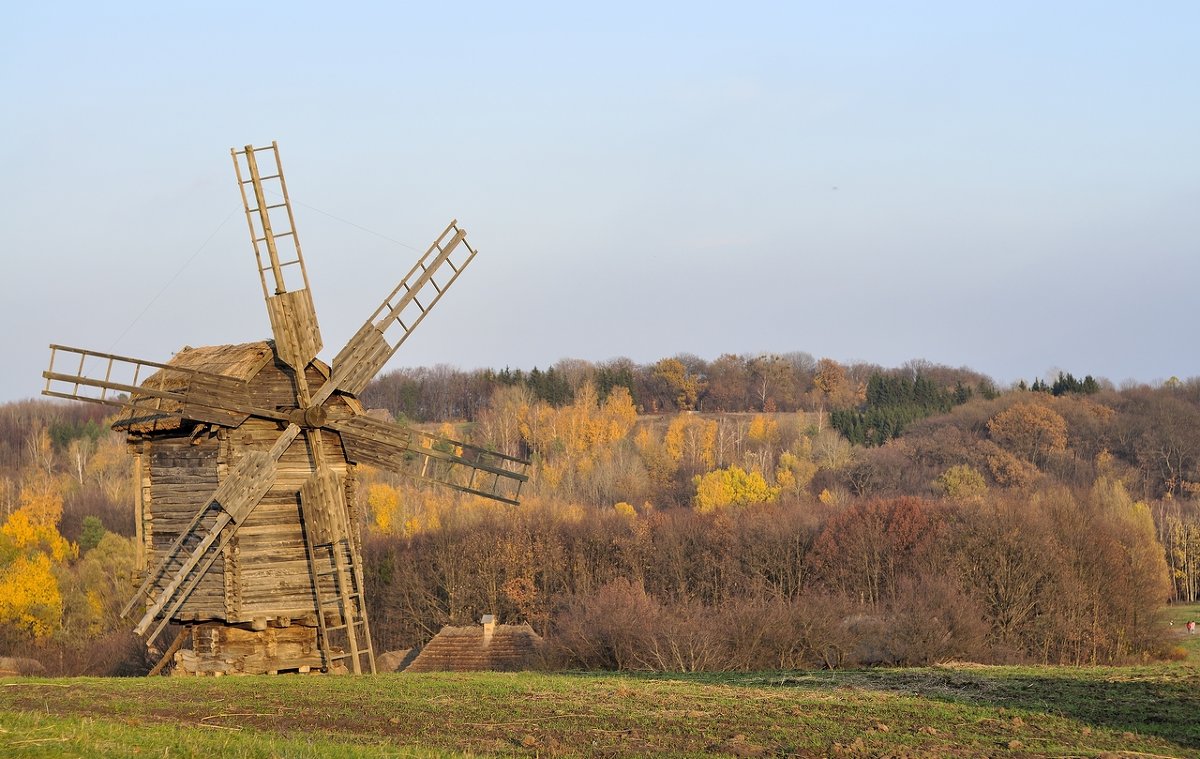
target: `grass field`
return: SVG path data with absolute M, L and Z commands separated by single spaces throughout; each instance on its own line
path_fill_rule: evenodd
M 1191 661 L 1123 668 L 994 667 L 959 665 L 912 669 L 713 675 L 472 674 L 388 675 L 367 678 L 286 676 L 270 678 L 12 679 L 0 681 L 0 756 L 441 756 L 448 755 L 739 756 L 1200 756 L 1200 635 L 1186 636 L 1179 621 L 1180 643 L 1192 651 Z M 1179 607 L 1181 621 L 1200 616 L 1200 607 Z
M 1179 605 L 1168 607 L 1165 612 L 1165 619 L 1170 622 L 1177 638 L 1178 644 L 1189 653 L 1188 659 L 1194 663 L 1200 663 L 1200 628 L 1194 634 L 1187 634 L 1185 630 L 1186 622 L 1190 620 L 1195 621 L 1200 627 L 1200 603 L 1190 605 Z

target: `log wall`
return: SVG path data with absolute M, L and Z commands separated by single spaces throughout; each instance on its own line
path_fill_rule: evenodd
M 298 489 L 311 475 L 314 464 L 305 432 L 291 445 L 279 460 L 276 482 L 238 531 L 226 552 L 231 602 L 227 619 L 231 621 L 252 621 L 256 616 L 301 618 L 316 612 L 302 525 Z M 267 422 L 251 420 L 229 433 L 234 452 L 245 446 L 259 447 L 279 436 L 277 427 Z M 345 476 L 348 468 L 337 435 L 322 431 L 321 435 L 327 465 L 341 476 Z M 326 577 L 322 586 L 325 593 L 332 594 L 332 580 Z
M 143 480 L 143 533 L 150 567 L 157 567 L 167 550 L 183 529 L 187 527 L 206 498 L 212 495 L 218 484 L 218 459 L 220 443 L 217 439 L 198 440 L 195 445 L 187 436 L 159 437 L 146 442 L 142 458 Z M 199 583 L 177 615 L 180 620 L 217 619 L 225 617 L 224 563 L 218 560 Z M 172 570 L 159 579 L 151 597 L 157 598 L 161 589 L 171 580 Z M 216 517 L 210 515 L 203 523 L 203 529 L 209 528 Z
M 316 607 L 305 544 L 298 490 L 315 468 L 308 435 L 320 434 L 326 464 L 343 479 L 351 526 L 356 524 L 354 467 L 346 462 L 339 435 L 329 431 L 306 431 L 291 444 L 279 460 L 276 482 L 233 534 L 222 554 L 176 614 L 175 622 L 222 621 L 231 624 L 291 623 L 315 624 Z M 131 438 L 131 449 L 138 453 L 138 523 L 148 567 L 156 567 L 170 545 L 247 450 L 268 450 L 282 433 L 279 423 L 252 417 L 233 429 L 208 425 Z M 251 404 L 269 408 L 295 407 L 296 392 L 290 370 L 277 362 L 267 363 L 249 382 Z M 356 401 L 335 395 L 325 405 L 333 418 L 362 413 Z M 305 374 L 312 391 L 327 381 L 327 372 L 311 364 Z M 169 571 L 151 593 L 155 598 L 172 577 Z M 323 578 L 323 593 L 333 595 L 332 577 Z M 357 546 L 360 539 L 355 528 L 351 530 Z M 203 525 L 206 529 L 214 519 L 209 516 Z

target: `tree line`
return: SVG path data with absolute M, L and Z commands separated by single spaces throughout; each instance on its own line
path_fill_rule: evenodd
M 1194 422 L 1200 402 L 1197 383 L 1064 392 L 965 384 L 955 373 L 871 372 L 855 387 L 846 369 L 826 360 L 815 410 L 797 412 L 640 414 L 628 388 L 615 388 L 604 398 L 586 381 L 570 403 L 555 407 L 516 383 L 498 389 L 473 422 L 442 425 L 439 431 L 507 452 L 528 452 L 536 462 L 530 501 L 516 512 L 410 487 L 381 473 L 367 474 L 372 566 L 380 567 L 377 618 L 385 621 L 381 640 L 412 646 L 445 623 L 466 624 L 483 612 L 531 620 L 558 643 L 563 660 L 574 666 L 667 667 L 666 651 L 704 651 L 687 667 L 764 666 L 776 660 L 827 666 L 874 662 L 913 663 L 958 656 L 982 661 L 1113 662 L 1167 654 L 1153 612 L 1168 600 L 1195 601 L 1200 441 Z M 874 440 L 857 440 L 824 421 L 883 408 L 913 408 L 900 429 Z M 788 659 L 783 630 L 808 630 L 816 637 Z M 746 644 L 728 631 L 742 630 L 760 645 L 754 657 L 738 659 Z M 438 577 L 454 556 L 469 557 L 470 571 Z M 546 566 L 511 565 L 511 557 L 552 556 Z M 769 629 L 734 623 L 748 612 Z M 399 599 L 403 614 L 389 609 L 382 599 Z M 637 636 L 620 632 L 639 619 Z
M 863 399 L 873 376 L 887 381 L 921 379 L 935 387 L 952 387 L 957 394 L 996 393 L 990 378 L 966 368 L 952 368 L 918 360 L 891 371 L 874 364 L 858 363 L 843 365 L 830 359 L 817 360 L 805 352 L 781 354 L 723 355 L 710 362 L 688 353 L 640 365 L 625 357 L 597 363 L 567 358 L 545 369 L 480 369 L 465 371 L 447 365 L 399 369 L 379 377 L 364 391 L 363 399 L 369 406 L 388 409 L 395 417 L 418 422 L 473 421 L 498 389 L 517 386 L 528 390 L 534 399 L 558 407 L 572 402 L 582 385 L 588 384 L 603 398 L 618 386 L 628 392 L 639 414 L 679 411 L 724 412 L 781 412 L 848 407 Z
M 534 460 L 523 505 L 512 508 L 405 481 L 386 472 L 363 468 L 356 512 L 362 524 L 372 620 L 379 649 L 421 645 L 444 624 L 469 624 L 485 612 L 531 623 L 551 641 L 558 665 L 595 668 L 702 669 L 914 663 L 961 657 L 979 661 L 1114 662 L 1173 655 L 1154 614 L 1162 602 L 1200 599 L 1200 381 L 1116 388 L 1088 377 L 998 389 L 982 374 L 919 362 L 892 369 L 791 355 L 775 357 L 722 357 L 710 363 L 683 356 L 640 367 L 629 362 L 560 362 L 546 371 L 461 372 L 443 367 L 391 373 L 369 386 L 364 402 L 436 433 Z M 80 404 L 29 401 L 0 405 L 0 653 L 35 655 L 54 671 L 96 674 L 145 671 L 146 655 L 115 614 L 127 595 L 133 554 L 130 461 L 102 411 Z
M 694 510 L 567 509 L 541 500 L 517 508 L 465 506 L 446 511 L 437 528 L 397 537 L 371 530 L 365 545 L 374 638 L 383 646 L 407 646 L 426 640 L 444 624 L 470 624 L 485 612 L 532 623 L 551 642 L 554 664 L 572 668 L 698 671 L 925 664 L 948 660 L 1089 664 L 1131 661 L 1169 654 L 1153 620 L 1168 592 L 1166 567 L 1149 508 L 1135 504 L 1116 481 L 1103 479 L 1085 493 L 1057 487 L 1031 500 L 1006 496 L 983 503 L 903 497 L 862 499 L 847 506 L 782 502 L 704 513 Z

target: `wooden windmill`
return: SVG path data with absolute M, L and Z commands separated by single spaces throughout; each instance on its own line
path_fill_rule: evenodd
M 273 341 L 182 349 L 165 364 L 52 344 L 44 394 L 121 407 L 115 428 L 126 430 L 135 465 L 136 522 L 144 581 L 123 613 L 145 608 L 134 629 L 152 644 L 169 622 L 185 626 L 162 661 L 191 638 L 192 647 L 175 655 L 185 672 L 208 674 L 322 670 L 375 672 L 374 655 L 365 603 L 354 497 L 356 465 L 367 464 L 499 501 L 516 504 L 529 462 L 427 434 L 367 415 L 357 397 L 476 255 L 453 220 L 328 366 L 316 358 L 322 343 L 276 144 L 231 150 L 272 329 Z

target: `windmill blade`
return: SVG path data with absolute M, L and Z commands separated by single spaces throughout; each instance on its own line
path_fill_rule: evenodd
M 319 467 L 301 487 L 300 496 L 305 518 L 305 527 L 308 532 L 307 537 L 316 545 L 334 542 L 348 534 L 349 530 L 343 480 L 336 472 L 328 467 Z
M 277 462 L 301 431 L 298 425 L 290 424 L 268 451 L 249 451 L 241 458 L 229 475 L 203 504 L 189 525 L 170 546 L 162 559 L 122 611 L 122 617 L 178 562 L 178 569 L 135 627 L 136 634 L 143 634 L 157 617 L 163 619 L 147 640 L 153 641 L 203 577 L 242 523 L 269 490 L 275 481 Z M 184 557 L 182 550 L 214 505 L 218 510 L 217 516 L 198 543 Z
M 406 339 L 474 258 L 477 251 L 466 242 L 466 232 L 453 220 L 334 359 L 332 377 L 313 398 L 313 403 L 322 403 L 335 389 L 357 396 Z M 463 252 L 457 251 L 461 244 Z
M 528 479 L 529 461 L 418 431 L 399 425 L 363 416 L 356 417 L 331 423 L 327 426 L 340 434 L 347 459 L 356 463 L 367 463 L 423 481 L 439 484 L 460 491 L 511 504 L 518 504 L 521 487 Z
M 347 661 L 353 674 L 375 673 L 375 661 L 363 591 L 362 567 L 346 505 L 344 484 L 337 472 L 323 465 L 302 486 L 299 493 L 305 528 L 305 538 L 316 608 L 321 653 L 327 669 L 331 669 L 340 661 Z
M 321 349 L 322 343 L 304 262 L 280 160 L 277 143 L 273 141 L 270 146 L 256 148 L 250 145 L 231 151 L 271 325 L 277 352 L 282 362 L 301 372 Z M 260 170 L 259 158 L 265 159 Z
M 219 374 L 138 359 L 52 344 L 49 368 L 42 376 L 47 380 L 42 395 L 91 402 L 125 409 L 129 415 L 122 423 L 131 424 L 170 417 L 179 417 L 226 426 L 238 426 L 251 415 L 288 422 L 287 415 L 277 410 L 257 407 L 251 404 L 247 383 Z

